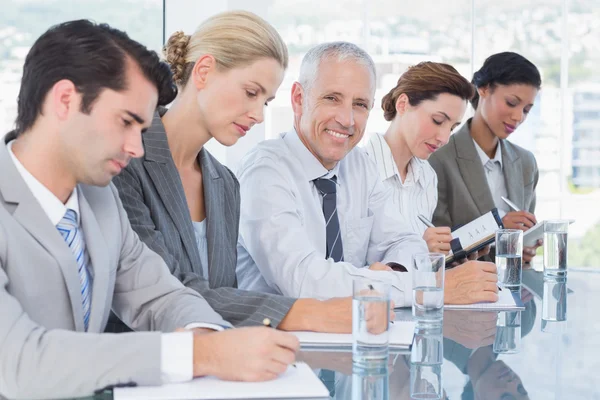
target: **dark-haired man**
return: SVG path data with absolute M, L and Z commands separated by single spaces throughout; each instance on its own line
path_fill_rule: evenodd
M 224 379 L 247 380 L 273 379 L 293 361 L 299 343 L 294 336 L 268 328 L 249 328 L 210 333 L 230 326 L 195 292 L 184 287 L 170 273 L 163 260 L 144 245 L 131 228 L 116 191 L 109 181 L 134 158 L 142 155 L 141 133 L 149 126 L 157 104 L 168 104 L 175 96 L 168 67 L 159 61 L 157 55 L 113 28 L 82 20 L 64 23 L 51 28 L 38 39 L 26 58 L 18 105 L 17 127 L 0 142 L 0 316 L 0 396 L 12 398 L 50 398 L 83 396 L 103 387 L 127 383 L 150 385 L 186 380 L 199 375 L 213 375 Z M 111 309 L 135 330 L 157 330 L 169 333 L 102 334 Z

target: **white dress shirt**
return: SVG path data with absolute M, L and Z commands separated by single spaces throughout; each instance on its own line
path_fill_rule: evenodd
M 237 272 L 239 288 L 264 291 L 297 298 L 307 297 L 324 298 L 352 296 L 352 279 L 359 277 L 388 282 L 392 285 L 391 296 L 397 306 L 406 306 L 412 303 L 411 273 L 372 271 L 366 267 L 375 262 L 398 262 L 410 270 L 413 253 L 428 251 L 425 242 L 407 226 L 393 202 L 391 189 L 384 187 L 377 175 L 377 167 L 361 148 L 355 148 L 331 171 L 327 170 L 301 142 L 296 132 L 292 130 L 273 140 L 264 141 L 249 152 L 242 162 L 239 173 L 241 196 L 241 214 Z M 326 225 L 323 213 L 321 195 L 313 183 L 314 178 L 337 175 L 337 214 L 339 219 L 344 257 L 343 263 L 326 258 Z
M 422 236 L 428 227 L 419 220 L 418 215 L 422 215 L 431 221 L 435 209 L 437 205 L 438 194 L 437 187 L 437 175 L 428 162 L 415 157 L 410 160 L 406 177 L 403 183 L 389 146 L 382 134 L 374 133 L 365 148 L 371 159 L 375 161 L 380 178 L 384 184 L 392 188 L 393 192 L 393 202 L 414 232 Z
M 162 333 L 161 338 L 161 374 L 163 383 L 181 382 L 193 379 L 193 332 L 175 332 L 173 333 Z M 56 196 L 30 173 L 16 157 L 12 151 L 13 140 L 6 145 L 17 170 L 30 190 L 53 225 L 57 225 L 65 215 L 68 209 L 72 209 L 77 214 L 77 222 L 81 231 L 81 216 L 79 210 L 79 204 L 77 186 L 67 201 L 64 205 Z M 201 328 L 207 328 L 215 330 L 222 330 L 223 328 L 213 324 L 195 323 L 186 325 L 186 329 Z M 89 271 L 92 271 L 91 259 L 87 266 Z
M 498 210 L 500 218 L 503 218 L 510 209 L 508 205 L 500 198 L 503 196 L 508 199 L 506 183 L 503 172 L 502 153 L 500 143 L 497 144 L 496 151 L 494 158 L 490 159 L 482 148 L 477 143 L 473 138 L 474 144 L 485 171 L 487 181 L 495 206 Z

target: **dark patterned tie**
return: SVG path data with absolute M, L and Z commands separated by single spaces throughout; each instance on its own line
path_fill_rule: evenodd
M 336 262 L 343 261 L 343 247 L 337 210 L 336 190 L 337 182 L 337 177 L 333 176 L 332 178 L 318 178 L 313 181 L 316 187 L 321 193 L 323 200 L 323 212 L 326 224 L 326 244 L 327 246 L 326 259 L 331 258 Z

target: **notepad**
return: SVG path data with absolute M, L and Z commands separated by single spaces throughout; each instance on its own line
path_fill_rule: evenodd
M 524 305 L 519 297 L 518 293 L 514 293 L 508 289 L 504 288 L 498 292 L 498 300 L 495 302 L 484 302 L 466 305 L 444 305 L 444 309 L 449 310 L 471 310 L 494 311 L 516 311 L 525 309 Z
M 323 348 L 334 347 L 340 349 L 350 349 L 352 346 L 352 334 L 339 334 L 298 331 L 292 332 L 297 336 L 303 348 Z M 394 321 L 389 328 L 389 346 L 390 350 L 404 350 L 409 349 L 412 343 L 415 329 L 415 323 L 411 321 Z
M 329 398 L 329 391 L 306 363 L 297 363 L 295 368 L 290 366 L 287 371 L 275 380 L 263 382 L 237 382 L 223 381 L 213 377 L 204 377 L 195 379 L 189 382 L 174 384 L 170 384 L 154 387 L 139 387 L 115 388 L 113 394 L 114 400 L 205 400 L 254 399 L 286 399 L 290 398 L 299 399 Z
M 534 246 L 537 241 L 543 239 L 544 229 L 544 222 L 542 221 L 532 227 L 523 233 L 523 247 L 530 247 Z M 576 221 L 573 219 L 569 220 L 569 225 Z
M 497 230 L 503 227 L 501 218 L 499 216 L 498 211 L 495 207 L 494 209 L 470 222 L 452 231 L 451 235 L 453 239 L 451 243 L 452 250 L 445 260 L 446 264 L 450 264 L 456 260 L 456 256 L 462 253 L 459 258 L 470 254 L 479 250 L 495 241 L 495 235 Z

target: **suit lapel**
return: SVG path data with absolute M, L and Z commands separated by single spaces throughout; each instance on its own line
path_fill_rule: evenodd
M 175 225 L 192 265 L 200 265 L 201 262 L 195 240 L 195 235 L 188 209 L 181 179 L 173 161 L 168 144 L 165 130 L 159 115 L 155 112 L 152 125 L 144 135 L 143 140 L 145 149 L 144 166 L 160 197 L 163 204 Z
M 224 264 L 222 257 L 222 248 L 226 242 L 225 232 L 224 191 L 224 183 L 218 172 L 215 168 L 209 155 L 206 150 L 202 149 L 199 155 L 199 160 L 203 176 L 204 195 L 207 223 L 207 236 L 209 279 L 210 287 L 220 287 L 226 284 L 224 281 L 229 271 L 225 271 Z
M 88 268 L 93 277 L 92 286 L 92 296 L 90 317 L 88 331 L 91 332 L 100 332 L 103 330 L 102 321 L 104 317 L 106 300 L 107 300 L 110 263 L 108 255 L 106 251 L 108 247 L 99 225 L 98 221 L 90 205 L 84 196 L 82 190 L 79 190 L 79 203 L 82 229 L 84 234 L 86 247 L 91 260 Z
M 74 319 L 75 329 L 79 331 L 85 331 L 84 326 L 80 283 L 77 264 L 73 254 L 56 228 L 51 222 L 29 189 L 14 165 L 3 140 L 0 149 L 0 169 L 3 174 L 3 179 L 0 179 L 0 191 L 6 203 L 11 203 L 16 205 L 13 216 L 31 235 L 57 262 L 62 273 L 70 300 Z
M 501 139 L 500 144 L 502 148 L 503 175 L 506 183 L 507 191 L 510 200 L 514 202 L 519 208 L 523 210 L 525 209 L 524 198 L 524 184 L 521 159 L 513 149 L 511 143 Z
M 470 120 L 454 135 L 457 155 L 457 161 L 460 172 L 471 196 L 477 207 L 480 215 L 488 212 L 495 207 L 493 200 L 481 161 L 478 155 L 470 133 Z

